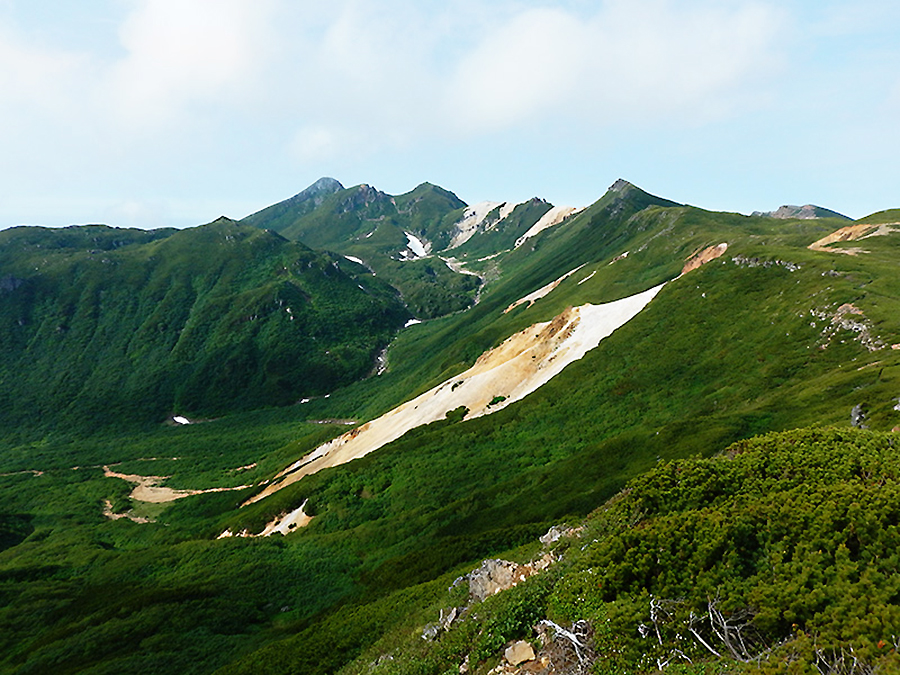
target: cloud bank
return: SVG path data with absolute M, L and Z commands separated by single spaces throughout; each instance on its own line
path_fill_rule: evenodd
M 538 2 L 531 0 L 447 0 L 441 3 L 406 0 L 337 0 L 327 3 L 300 3 L 289 0 L 98 0 L 68 9 L 116 22 L 112 29 L 66 41 L 63 23 L 50 31 L 23 0 L 8 0 L 0 9 L 0 122 L 8 132 L 0 135 L 0 174 L 14 178 L 21 198 L 50 192 L 44 203 L 89 192 L 109 206 L 170 198 L 184 200 L 219 176 L 219 187 L 227 192 L 243 166 L 244 175 L 279 169 L 314 175 L 375 161 L 428 162 L 426 154 L 448 149 L 474 152 L 501 137 L 529 144 L 538 130 L 551 129 L 577 152 L 579 139 L 614 143 L 624 128 L 636 136 L 667 130 L 683 132 L 734 122 L 788 103 L 791 86 L 832 73 L 797 55 L 812 52 L 837 32 L 877 31 L 878 21 L 843 23 L 850 3 L 830 2 L 814 23 L 808 20 L 804 3 L 767 0 L 623 0 Z M 897 47 L 886 44 L 869 77 L 877 80 L 897 57 Z M 900 83 L 895 74 L 879 107 L 896 111 Z M 865 0 L 872 15 L 897 13 L 883 0 Z M 140 212 L 136 205 L 117 212 Z

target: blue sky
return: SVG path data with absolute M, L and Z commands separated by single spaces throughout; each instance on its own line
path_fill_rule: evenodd
M 396 195 L 427 180 L 452 190 L 469 203 L 543 197 L 556 204 L 578 206 L 593 202 L 620 176 L 657 195 L 711 209 L 743 212 L 811 202 L 857 217 L 900 204 L 900 4 L 892 0 L 575 0 L 552 2 L 521 0 L 101 0 L 0 0 L 0 226 L 102 222 L 119 226 L 187 226 L 207 222 L 222 214 L 238 218 L 292 195 L 325 174 L 350 185 L 364 182 Z

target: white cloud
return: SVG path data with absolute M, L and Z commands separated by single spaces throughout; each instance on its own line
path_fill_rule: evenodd
M 772 7 L 756 3 L 730 3 L 727 9 L 711 2 L 676 3 L 665 0 L 615 0 L 605 3 L 599 11 L 585 18 L 564 10 L 540 8 L 523 11 L 485 35 L 478 46 L 461 61 L 448 95 L 463 129 L 490 131 L 549 115 L 560 118 L 591 119 L 596 123 L 635 119 L 658 121 L 674 115 L 708 117 L 718 115 L 747 94 L 772 67 L 784 17 Z
M 236 97 L 249 87 L 266 60 L 273 5 L 269 0 L 142 0 L 120 28 L 120 40 L 128 55 L 110 69 L 108 94 L 126 124 L 160 124 L 176 118 L 192 103 L 214 103 L 229 105 L 228 97 Z
M 43 47 L 31 43 L 0 25 L 0 110 L 9 109 L 35 111 L 49 108 L 63 103 L 73 79 L 85 65 L 86 59 L 81 55 Z
M 300 129 L 295 135 L 291 143 L 291 151 L 299 161 L 313 163 L 328 160 L 335 156 L 340 150 L 340 142 L 338 133 L 326 127 L 312 126 Z

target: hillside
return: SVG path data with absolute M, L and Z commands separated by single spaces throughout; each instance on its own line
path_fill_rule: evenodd
M 772 668 L 791 659 L 809 669 L 851 653 L 868 664 L 892 664 L 890 631 L 897 631 L 890 564 L 893 427 L 899 427 L 900 309 L 896 224 L 889 210 L 852 224 L 838 218 L 788 219 L 710 212 L 653 195 L 619 180 L 593 205 L 566 213 L 538 199 L 520 205 L 492 202 L 445 211 L 453 201 L 430 185 L 416 189 L 443 207 L 420 211 L 418 230 L 391 213 L 404 199 L 320 181 L 319 187 L 271 216 L 307 209 L 298 221 L 323 238 L 329 222 L 344 233 L 315 244 L 375 267 L 374 230 L 407 249 L 412 235 L 433 248 L 411 263 L 461 266 L 479 287 L 478 302 L 400 329 L 383 358 L 384 371 L 296 405 L 231 414 L 199 424 L 72 433 L 67 442 L 7 443 L 0 452 L 0 485 L 6 504 L 0 513 L 0 673 L 266 673 L 459 672 L 486 673 L 499 664 L 509 640 L 530 639 L 542 619 L 590 639 L 594 672 L 649 672 L 665 660 L 687 672 L 710 672 L 708 664 L 736 661 L 709 621 L 688 618 L 711 608 L 753 624 L 752 657 L 767 654 Z M 226 224 L 249 239 L 320 262 L 352 290 L 359 283 L 397 312 L 395 327 L 409 317 L 361 263 L 310 249 L 254 226 Z M 476 605 L 456 578 L 499 556 L 531 564 L 527 582 Z M 620 301 L 632 308 L 595 346 L 566 359 L 581 331 Z M 381 439 L 351 461 L 316 464 L 340 438 L 360 444 L 376 426 Z M 554 564 L 547 568 L 538 538 L 559 522 L 580 528 L 553 545 Z M 132 488 L 150 482 L 179 491 L 169 502 L 147 503 Z M 362 193 L 375 196 L 341 222 L 326 216 L 340 201 Z M 164 233 L 117 249 L 121 255 L 172 241 L 177 235 Z M 26 287 L 0 266 L 8 297 Z M 871 519 L 857 518 L 854 503 L 870 505 Z M 783 542 L 793 547 L 795 557 L 773 557 Z M 515 387 L 531 378 L 540 384 L 522 393 Z M 206 265 L 217 258 L 198 242 Z M 279 335 L 265 349 L 281 348 Z
M 734 444 L 715 457 L 666 463 L 656 466 L 582 521 L 551 529 L 539 541 L 506 553 L 508 560 L 491 560 L 421 597 L 383 638 L 338 672 L 352 674 L 476 672 L 515 673 L 659 672 L 668 668 L 685 673 L 718 672 L 774 673 L 802 665 L 816 673 L 895 672 L 900 665 L 900 603 L 897 598 L 898 466 L 894 434 L 828 429 L 808 429 L 769 435 Z M 368 611 L 385 613 L 387 607 L 373 604 Z M 294 654 L 274 656 L 286 664 Z
M 272 234 L 224 220 L 182 231 L 131 231 L 101 226 L 70 227 L 59 230 L 16 228 L 0 233 L 0 345 L 0 399 L 7 402 L 0 413 L 3 430 L 50 424 L 65 427 L 125 426 L 134 422 L 157 422 L 170 415 L 202 416 L 294 402 L 301 397 L 320 396 L 367 374 L 375 367 L 375 358 L 408 316 L 390 288 L 365 272 L 343 272 L 338 260 Z
M 560 223 L 573 209 L 558 209 L 537 198 L 524 203 L 488 202 L 468 206 L 453 193 L 431 183 L 423 183 L 407 194 L 392 196 L 366 184 L 344 189 L 335 179 L 323 178 L 293 197 L 248 216 L 241 223 L 272 230 L 313 247 L 337 252 L 367 267 L 396 287 L 413 313 L 420 319 L 430 319 L 463 310 L 475 304 L 484 279 L 456 262 L 456 256 L 470 257 L 489 256 L 510 249 L 550 212 L 551 217 L 542 228 Z

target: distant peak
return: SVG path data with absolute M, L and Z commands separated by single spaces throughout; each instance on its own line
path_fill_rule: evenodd
M 294 201 L 300 202 L 323 197 L 335 193 L 344 189 L 343 185 L 335 179 L 330 177 L 322 177 L 316 181 L 311 185 L 293 197 Z
M 319 193 L 320 192 L 335 192 L 344 189 L 344 186 L 337 180 L 331 177 L 322 177 L 315 182 L 304 191 Z
M 608 191 L 616 193 L 624 193 L 636 188 L 633 184 L 623 179 L 619 178 L 609 187 Z
M 844 215 L 829 209 L 810 204 L 802 206 L 790 205 L 783 205 L 774 211 L 762 212 L 756 211 L 750 215 L 769 217 L 779 219 L 802 219 L 837 218 L 847 220 L 852 220 Z
M 212 225 L 236 224 L 235 220 L 223 215 L 217 218 L 209 224 Z

